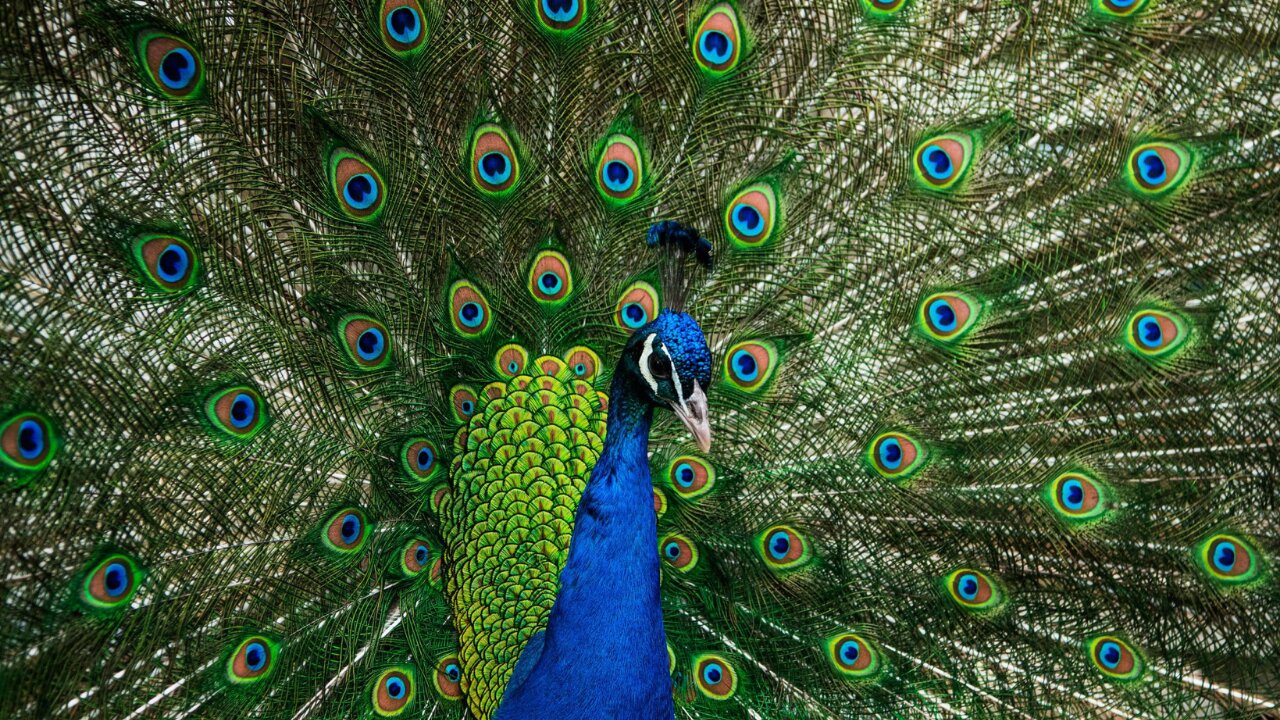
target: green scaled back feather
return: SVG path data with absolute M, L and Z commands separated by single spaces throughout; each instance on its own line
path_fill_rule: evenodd
M 580 491 L 602 439 L 608 379 L 636 314 L 649 318 L 681 294 L 713 347 L 712 451 L 698 454 L 678 422 L 658 417 L 651 447 L 666 632 L 679 717 L 1261 717 L 1280 704 L 1277 481 L 1280 256 L 1276 249 L 1280 16 L 1274 2 L 1208 3 L 1185 0 L 971 3 L 942 0 L 580 2 L 578 15 L 553 17 L 535 2 L 73 0 L 53 7 L 10 2 L 0 15 L 0 525 L 0 717 L 490 717 L 524 641 L 546 623 Z M 642 238 L 663 218 L 695 225 L 714 246 L 715 267 L 676 288 Z M 538 377 L 554 380 L 545 397 L 527 392 Z

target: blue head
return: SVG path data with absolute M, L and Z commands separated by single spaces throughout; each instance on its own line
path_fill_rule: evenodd
M 699 324 L 689 314 L 662 310 L 655 319 L 635 332 L 624 349 L 617 372 L 650 405 L 669 408 L 679 417 L 692 434 L 699 447 L 705 452 L 710 447 L 710 432 L 705 389 L 710 384 L 712 368 L 710 351 Z

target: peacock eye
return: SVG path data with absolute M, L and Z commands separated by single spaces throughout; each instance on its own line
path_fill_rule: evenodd
M 454 329 L 460 334 L 467 337 L 477 337 L 487 332 L 491 319 L 487 300 L 475 285 L 465 280 L 459 280 L 452 285 L 449 295 L 450 317 Z
M 999 607 L 1003 601 L 1003 596 L 998 586 L 985 574 L 976 570 L 964 568 L 952 572 L 947 579 L 947 590 L 955 601 L 965 609 L 977 612 L 991 611 Z
M 1139 10 L 1146 4 L 1147 0 L 1094 0 L 1093 5 L 1095 11 L 1104 17 L 1113 18 L 1123 18 L 1131 16 Z
M 628 331 L 637 329 L 644 326 L 652 319 L 656 317 L 660 308 L 656 290 L 648 283 L 641 281 L 629 286 L 622 294 L 615 307 L 614 320 L 618 327 Z
M 415 538 L 404 547 L 400 560 L 400 569 L 404 576 L 409 577 L 417 576 L 425 569 L 431 557 L 430 549 L 425 540 Z
M 739 63 L 743 50 L 742 35 L 736 10 L 733 5 L 726 2 L 718 4 L 711 8 L 700 23 L 693 37 L 693 54 L 698 64 L 704 71 L 713 76 L 723 75 L 731 70 Z
M 970 167 L 973 151 L 973 141 L 969 136 L 957 134 L 949 134 L 935 137 L 924 142 L 916 150 L 914 164 L 917 179 L 923 187 L 933 190 L 943 190 L 950 189 L 963 179 Z
M 1083 525 L 1103 518 L 1108 510 L 1106 488 L 1100 481 L 1082 472 L 1073 471 L 1060 474 L 1049 484 L 1047 491 L 1050 507 L 1064 520 L 1074 525 Z
M 671 378 L 672 369 L 671 362 L 664 352 L 654 352 L 649 356 L 648 365 L 648 369 L 651 376 L 659 380 Z
M 880 18 L 889 17 L 895 14 L 903 8 L 906 4 L 907 0 L 862 0 L 863 7 L 870 13 L 873 18 Z
M 724 377 L 734 387 L 749 392 L 762 390 L 774 374 L 779 360 L 778 350 L 773 343 L 764 341 L 745 341 L 732 346 L 725 355 L 724 364 Z
M 587 0 L 533 0 L 539 20 L 545 29 L 557 33 L 567 33 L 575 29 L 585 19 L 587 8 Z
M 462 677 L 460 662 L 456 655 L 450 655 L 440 659 L 437 663 L 433 679 L 436 688 L 441 697 L 447 700 L 459 700 L 462 696 L 460 684 Z
M 596 377 L 600 363 L 598 355 L 588 347 L 582 346 L 577 346 L 567 351 L 564 357 L 565 362 L 577 380 L 590 381 Z
M 123 555 L 117 554 L 108 557 L 97 564 L 86 574 L 81 595 L 82 601 L 92 608 L 99 610 L 110 610 L 125 606 L 136 592 L 139 571 L 133 560 Z
M 491 123 L 479 126 L 473 134 L 471 155 L 472 163 L 471 171 L 473 183 L 484 193 L 494 196 L 506 195 L 518 182 L 520 172 L 517 159 L 509 137 L 505 131 Z
M 943 344 L 952 344 L 968 334 L 976 324 L 982 307 L 976 300 L 963 293 L 955 292 L 944 292 L 929 296 L 921 303 L 917 320 L 919 329 L 929 338 Z
M 339 341 L 352 365 L 360 370 L 371 370 L 384 367 L 391 358 L 389 336 L 385 326 L 368 316 L 353 314 L 345 317 L 339 321 L 338 328 Z
M 226 674 L 229 681 L 235 684 L 247 684 L 262 680 L 271 672 L 278 648 L 271 640 L 260 636 L 255 636 L 242 641 L 233 652 L 227 663 Z
M 148 78 L 161 93 L 172 100 L 184 100 L 199 96 L 203 84 L 203 67 L 199 56 L 191 45 L 176 36 L 153 30 L 140 32 L 136 41 L 136 51 Z
M 613 205 L 625 204 L 636 196 L 642 183 L 642 168 L 640 151 L 634 140 L 625 135 L 617 134 L 609 138 L 597 164 L 597 187 L 602 196 Z
M 712 654 L 705 654 L 694 658 L 694 677 L 700 692 L 705 696 L 713 700 L 726 700 L 733 696 L 736 691 L 738 680 L 736 672 L 730 662 L 723 656 Z
M 1087 642 L 1087 647 L 1090 657 L 1094 664 L 1104 675 L 1115 680 L 1128 681 L 1136 679 L 1142 675 L 1145 666 L 1141 657 L 1127 642 L 1117 637 L 1105 635 L 1093 638 Z
M 812 549 L 808 541 L 796 529 L 783 525 L 777 525 L 765 529 L 757 538 L 757 549 L 769 568 L 776 571 L 787 571 L 800 568 L 812 559 Z
M 1192 155 L 1183 146 L 1167 143 L 1157 142 L 1142 145 L 1132 150 L 1129 156 L 1126 176 L 1132 189 L 1140 195 L 1150 197 L 1158 196 L 1170 192 L 1180 186 L 1185 180 L 1192 163 Z
M 1185 344 L 1190 334 L 1190 326 L 1186 320 L 1176 314 L 1153 309 L 1139 311 L 1131 316 L 1125 342 L 1131 350 L 1140 356 L 1153 360 L 1162 360 L 1170 357 Z
M 866 679 L 877 675 L 882 666 L 880 654 L 877 648 L 857 634 L 846 633 L 832 638 L 827 642 L 828 659 L 841 675 L 852 680 Z
M 506 378 L 513 378 L 523 373 L 528 362 L 528 352 L 518 344 L 506 344 L 495 353 L 494 366 L 499 375 Z
M 878 473 L 884 477 L 895 480 L 906 480 L 922 468 L 926 458 L 926 454 L 918 443 L 903 433 L 889 432 L 880 435 L 873 441 L 868 451 L 870 463 Z
M 384 45 L 395 54 L 404 57 L 412 56 L 423 48 L 426 35 L 426 29 L 421 8 L 417 0 L 384 0 L 381 14 L 382 20 L 380 28 Z
M 415 695 L 415 677 L 411 667 L 397 667 L 385 670 L 379 676 L 373 687 L 372 699 L 374 711 L 380 716 L 387 717 L 398 716 L 405 712 Z
M 668 504 L 665 494 L 656 487 L 652 488 L 654 509 L 658 518 L 662 518 L 665 514 L 667 510 Z
M 1201 543 L 1196 554 L 1201 568 L 1212 579 L 1226 585 L 1242 585 L 1261 577 L 1255 552 L 1243 538 L 1234 535 L 1218 534 L 1210 537 Z
M 38 470 L 44 468 L 50 462 L 57 447 L 57 441 L 47 420 L 38 414 L 28 412 L 15 415 L 0 426 L 0 460 L 16 470 Z
M 133 243 L 133 255 L 143 278 L 151 288 L 167 294 L 179 294 L 194 287 L 199 267 L 199 258 L 194 249 L 186 241 L 176 237 L 165 235 L 143 235 Z
M 701 459 L 689 456 L 680 456 L 671 461 L 668 467 L 668 476 L 672 487 L 678 495 L 686 499 L 693 499 L 710 492 L 715 482 L 716 476 L 715 469 L 709 464 Z
M 534 299 L 543 304 L 553 306 L 562 303 L 572 293 L 573 283 L 568 261 L 564 254 L 547 249 L 536 256 L 530 268 L 528 280 L 528 287 Z
M 352 508 L 336 512 L 330 519 L 323 535 L 324 544 L 331 550 L 339 554 L 351 554 L 361 549 L 367 536 L 367 525 L 363 514 L 359 509 Z
M 264 425 L 264 408 L 259 395 L 254 389 L 246 386 L 237 386 L 215 393 L 206 401 L 205 408 L 206 417 L 217 429 L 236 439 L 247 440 L 259 431 Z
M 679 534 L 673 534 L 665 537 L 660 543 L 660 552 L 663 559 L 672 567 L 681 572 L 688 572 L 696 566 L 699 557 L 696 547 L 688 538 Z
M 460 423 L 465 423 L 476 413 L 478 400 L 474 389 L 466 385 L 458 385 L 450 390 L 450 403 L 454 419 Z
M 724 225 L 730 237 L 736 246 L 747 248 L 762 246 L 774 236 L 778 217 L 777 192 L 769 182 L 761 182 L 746 187 L 737 193 L 725 208 Z
M 407 440 L 402 447 L 401 464 L 404 469 L 411 478 L 421 481 L 431 480 L 437 469 L 437 456 L 435 447 L 429 440 L 418 438 Z
M 379 173 L 362 158 L 349 149 L 339 149 L 332 152 L 328 164 L 331 189 L 337 199 L 344 214 L 358 221 L 372 221 L 379 215 L 384 204 L 385 196 L 384 184 Z

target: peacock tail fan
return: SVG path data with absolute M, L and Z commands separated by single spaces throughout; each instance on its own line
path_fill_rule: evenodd
M 0 558 L 0 717 L 491 717 L 525 643 L 544 628 L 572 534 L 573 514 L 605 437 L 609 382 L 627 337 L 668 307 L 693 313 L 713 348 L 712 450 L 700 452 L 677 422 L 657 414 L 650 456 L 673 695 L 679 717 L 1260 717 L 1280 703 L 1277 482 L 1280 255 L 1276 250 L 1280 17 L 1273 4 L 1138 0 L 972 4 L 948 0 L 686 1 L 435 0 L 71 0 L 53 9 L 17 2 L 0 9 L 0 331 Z M 715 263 L 673 279 L 667 249 L 645 246 L 649 227 L 672 219 L 700 231 Z

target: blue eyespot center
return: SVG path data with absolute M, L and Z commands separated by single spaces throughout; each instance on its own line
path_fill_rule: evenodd
M 958 591 L 962 598 L 968 601 L 973 601 L 977 598 L 979 587 L 979 583 L 975 575 L 970 574 L 966 574 L 961 576 L 958 583 Z
M 236 429 L 243 429 L 249 426 L 253 422 L 256 412 L 256 404 L 253 398 L 246 393 L 241 393 L 236 395 L 232 402 L 230 412 L 230 422 Z
M 256 672 L 260 670 L 265 666 L 267 655 L 265 648 L 260 642 L 254 642 L 249 644 L 245 651 L 245 662 L 248 669 L 252 672 Z
M 399 700 L 405 695 L 406 689 L 402 680 L 397 677 L 391 677 L 386 680 L 384 685 L 388 696 L 394 700 Z
M 351 176 L 345 183 L 343 192 L 344 198 L 349 205 L 357 210 L 365 210 L 371 207 L 377 200 L 379 194 L 377 182 L 369 173 L 361 173 Z
M 691 487 L 695 479 L 695 472 L 689 463 L 682 463 L 676 467 L 676 477 L 677 483 L 686 488 Z
M 177 244 L 169 244 L 160 254 L 157 260 L 157 273 L 164 282 L 177 282 L 183 278 L 189 265 L 189 257 L 187 251 Z
M 511 165 L 504 153 L 496 152 L 488 152 L 479 159 L 478 168 L 483 179 L 488 183 L 494 185 L 499 185 L 507 181 L 511 174 Z
M 519 364 L 513 360 L 508 363 L 507 368 L 508 372 L 515 374 L 519 369 Z
M 953 163 L 949 154 L 937 145 L 931 145 L 923 152 L 924 166 L 930 177 L 936 180 L 947 180 L 953 172 Z
M 368 328 L 360 334 L 357 340 L 358 354 L 363 360 L 374 360 L 381 356 L 383 352 L 385 341 L 383 333 L 375 328 Z
M 474 403 L 469 400 L 464 400 L 461 404 L 461 409 L 464 414 L 470 415 L 474 410 Z
M 344 516 L 341 527 L 341 537 L 344 542 L 348 544 L 354 543 L 359 537 L 361 529 L 361 523 L 359 518 L 354 514 L 348 514 Z
M 621 315 L 624 322 L 627 326 L 634 329 L 643 326 L 647 321 L 647 311 L 638 303 L 628 303 L 623 307 Z
M 754 355 L 744 349 L 739 349 L 734 355 L 732 361 L 732 365 L 734 372 L 738 379 L 744 382 L 751 382 L 757 379 L 759 375 L 759 368 L 758 363 Z
M 416 548 L 414 556 L 416 561 L 420 565 L 426 562 L 429 556 L 429 552 L 425 545 L 420 545 Z
M 586 374 L 586 368 L 585 364 L 581 363 L 577 363 L 574 367 L 575 374 L 580 376 Z
M 432 450 L 426 446 L 418 450 L 416 459 L 417 469 L 424 471 L 428 469 L 433 465 L 434 457 Z
M 857 642 L 852 640 L 845 640 L 840 647 L 840 656 L 845 663 L 851 665 L 856 662 L 860 654 L 860 650 Z
M 889 470 L 895 470 L 902 464 L 903 454 L 901 444 L 896 438 L 888 438 L 881 442 L 878 453 L 881 464 Z
M 539 283 L 546 293 L 551 294 L 557 293 L 563 283 L 560 277 L 556 272 L 548 271 L 542 274 L 539 279 Z
M 462 324 L 469 328 L 474 328 L 479 326 L 484 320 L 484 311 L 482 307 L 478 302 L 470 301 L 463 304 L 459 311 L 459 318 Z
M 706 684 L 711 685 L 716 685 L 720 683 L 723 678 L 723 670 L 719 664 L 713 662 L 706 665 L 703 669 L 703 679 Z
M 1070 510 L 1077 511 L 1083 507 L 1084 493 L 1084 489 L 1083 485 L 1079 480 L 1071 479 L 1063 483 L 1062 488 L 1062 500 L 1064 505 Z
M 618 160 L 611 160 L 604 165 L 602 179 L 607 188 L 615 192 L 622 192 L 630 189 L 633 183 L 633 174 L 631 170 L 625 163 Z
M 447 665 L 445 670 L 445 674 L 452 682 L 459 682 L 461 675 L 461 671 L 459 666 L 453 662 Z
M 1099 658 L 1103 665 L 1110 669 L 1115 669 L 1119 664 L 1121 657 L 1121 650 L 1118 644 L 1111 641 L 1107 641 L 1102 644 L 1099 653 Z
M 401 7 L 388 14 L 386 21 L 386 28 L 390 36 L 397 42 L 403 44 L 409 44 L 415 42 L 421 34 L 421 25 L 418 14 L 412 7 Z
M 790 550 L 791 544 L 790 538 L 787 532 L 783 531 L 777 531 L 771 535 L 768 542 L 770 555 L 776 560 L 783 560 Z
M 1234 568 L 1236 561 L 1236 553 L 1231 543 L 1225 542 L 1221 542 L 1214 552 L 1213 559 L 1214 564 L 1217 569 L 1223 572 L 1229 572 Z
M 955 330 L 957 326 L 957 317 L 955 312 L 951 305 L 946 300 L 938 299 L 931 303 L 929 307 L 929 313 L 934 325 L 937 330 L 944 332 L 949 332 Z
M 40 424 L 34 420 L 25 420 L 19 425 L 18 438 L 19 453 L 25 460 L 31 460 L 40 456 L 44 450 L 45 446 L 44 431 Z
M 544 13 L 552 20 L 559 23 L 567 22 L 573 19 L 578 13 L 578 0 L 542 0 L 542 8 Z
M 681 555 L 681 550 L 679 545 L 676 541 L 671 541 L 666 544 L 664 548 L 664 553 L 668 558 L 673 560 L 677 558 Z
M 733 42 L 726 34 L 718 30 L 709 30 L 702 33 L 699 40 L 699 50 L 703 58 L 709 63 L 715 65 L 722 65 L 730 59 L 733 48 Z
M 1138 321 L 1138 332 L 1139 340 L 1145 347 L 1152 348 L 1158 348 L 1162 343 L 1162 339 L 1163 332 L 1158 321 L 1153 316 L 1145 316 Z
M 173 90 L 183 90 L 190 84 L 196 73 L 196 62 L 191 52 L 184 48 L 174 48 L 164 55 L 160 64 L 160 79 L 165 86 Z
M 1157 185 L 1164 182 L 1167 178 L 1165 162 L 1158 152 L 1151 148 L 1140 153 L 1137 160 L 1141 177 L 1146 184 Z M 1117 1 L 1116 5 L 1123 5 Z
M 733 220 L 734 228 L 740 233 L 747 236 L 757 236 L 765 229 L 762 215 L 755 207 L 746 203 L 739 203 L 733 210 Z
M 128 586 L 128 573 L 123 563 L 119 562 L 112 562 L 107 568 L 104 574 L 104 587 L 108 596 L 115 598 L 121 596 L 126 590 Z

